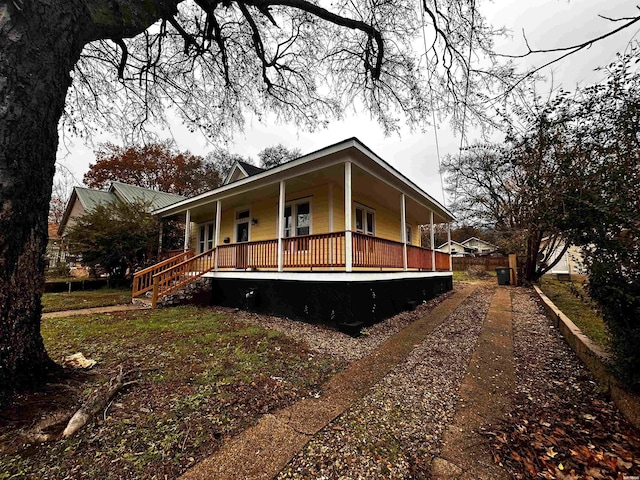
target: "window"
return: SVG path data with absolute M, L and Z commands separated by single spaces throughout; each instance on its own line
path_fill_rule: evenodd
M 215 228 L 213 221 L 208 223 L 200 224 L 198 227 L 198 253 L 202 253 L 213 248 Z
M 311 234 L 311 218 L 310 201 L 305 201 L 295 204 L 290 204 L 284 207 L 284 237 L 301 236 Z
M 372 210 L 359 206 L 355 206 L 355 228 L 356 232 L 363 233 L 371 236 L 375 235 L 375 214 Z
M 250 233 L 249 231 L 250 227 L 250 210 L 246 209 L 241 210 L 237 210 L 235 218 L 235 240 L 237 243 L 244 242 L 248 242 Z
M 406 243 L 409 245 L 413 244 L 412 243 L 412 225 L 408 223 L 406 225 Z

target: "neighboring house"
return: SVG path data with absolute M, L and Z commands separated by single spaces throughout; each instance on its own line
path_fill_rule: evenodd
M 185 199 L 185 197 L 173 194 L 140 187 L 120 182 L 114 181 L 106 191 L 93 189 L 82 187 L 74 187 L 72 194 L 67 204 L 57 233 L 63 237 L 66 229 L 75 223 L 74 219 L 79 217 L 90 211 L 98 205 L 103 205 L 115 202 L 125 202 L 130 203 L 139 202 L 148 203 L 150 211 L 162 208 Z
M 466 249 L 470 249 L 472 253 L 478 256 L 484 256 L 489 255 L 497 251 L 498 247 L 484 240 L 480 239 L 476 237 L 471 237 L 461 243 Z
M 451 222 L 453 215 L 432 197 L 380 158 L 357 139 L 352 138 L 266 170 L 237 162 L 220 188 L 154 211 L 160 218 L 184 220 L 191 230 L 185 233 L 185 255 L 138 273 L 134 280 L 134 296 L 151 290 L 155 279 L 155 299 L 201 276 L 211 278 L 213 303 L 234 306 L 246 306 L 261 311 L 327 322 L 371 322 L 391 315 L 409 305 L 414 305 L 452 288 L 449 254 L 435 251 L 432 239 L 430 248 L 420 248 L 420 226 Z
M 58 266 L 59 263 L 65 263 L 66 253 L 62 241 L 62 237 L 57 233 L 58 229 L 58 225 L 54 223 L 48 223 L 48 240 L 46 250 L 46 256 L 47 268 L 52 269 Z
M 588 273 L 584 263 L 584 256 L 581 248 L 571 244 L 564 253 L 562 253 L 565 244 L 561 241 L 552 253 L 551 251 L 546 258 L 552 260 L 561 255 L 559 260 L 551 269 L 548 273 L 553 274 L 585 275 Z M 544 248 L 549 238 L 544 237 L 541 242 L 541 249 Z
M 458 257 L 473 256 L 472 249 L 458 242 L 451 240 L 451 242 L 446 242 L 439 246 L 437 249 L 442 252 L 449 254 L 454 257 Z
M 57 230 L 57 234 L 62 240 L 65 250 L 68 245 L 64 241 L 66 229 L 75 224 L 75 219 L 82 216 L 97 206 L 115 202 L 125 202 L 130 203 L 139 202 L 148 203 L 150 211 L 167 206 L 186 199 L 183 196 L 167 193 L 114 181 L 106 191 L 80 187 L 75 187 L 67 204 L 60 224 Z M 71 259 L 66 251 L 63 253 L 67 259 Z

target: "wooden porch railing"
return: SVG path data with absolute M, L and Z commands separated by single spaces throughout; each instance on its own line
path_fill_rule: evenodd
M 253 268 L 277 268 L 277 240 L 260 241 L 223 245 L 218 245 L 218 268 L 237 268 L 242 269 Z
M 404 268 L 403 253 L 403 245 L 402 243 L 362 234 L 353 232 L 352 237 L 353 249 L 352 247 L 353 263 L 353 267 L 395 268 Z
M 155 308 L 158 299 L 163 296 L 185 285 L 194 281 L 214 268 L 215 264 L 215 248 L 214 248 L 186 260 L 162 271 L 153 276 L 153 285 L 152 308 Z
M 432 251 L 428 249 L 411 245 L 407 245 L 407 264 L 408 268 L 423 270 L 432 270 Z
M 335 232 L 326 234 L 312 235 L 297 237 L 292 237 L 283 239 L 283 267 L 306 267 L 312 269 L 315 267 L 332 267 L 345 265 L 345 232 Z
M 450 254 L 436 251 L 435 253 L 436 267 L 436 271 L 450 271 Z
M 170 268 L 194 256 L 194 250 L 187 250 L 147 268 L 144 269 L 134 274 L 132 290 L 132 297 L 134 298 L 143 294 L 153 288 L 153 276 L 162 271 Z

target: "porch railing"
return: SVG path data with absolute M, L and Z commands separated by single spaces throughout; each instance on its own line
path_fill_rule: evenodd
M 326 234 L 312 235 L 297 237 L 292 237 L 283 239 L 283 267 L 306 267 L 312 269 L 315 267 L 333 267 L 345 265 L 345 232 L 335 232 Z
M 450 254 L 436 251 L 435 254 L 436 266 L 436 270 L 441 271 L 449 271 L 450 267 Z
M 223 245 L 218 245 L 218 268 L 224 268 L 254 269 L 261 268 L 277 268 L 277 248 L 278 244 L 277 240 L 260 241 Z
M 408 268 L 423 270 L 432 270 L 432 251 L 428 249 L 411 245 L 407 245 L 407 264 Z
M 132 297 L 140 296 L 153 288 L 153 276 L 162 271 L 171 268 L 176 265 L 185 261 L 194 256 L 194 250 L 187 250 L 140 271 L 134 274 L 132 290 Z
M 152 307 L 155 308 L 158 299 L 187 284 L 192 282 L 206 273 L 214 269 L 215 263 L 215 249 L 211 249 L 166 269 L 158 273 L 153 276 L 153 286 Z
M 353 267 L 392 268 L 404 268 L 403 253 L 403 245 L 402 243 L 362 234 L 353 232 L 352 237 L 353 249 L 352 247 L 353 263 Z

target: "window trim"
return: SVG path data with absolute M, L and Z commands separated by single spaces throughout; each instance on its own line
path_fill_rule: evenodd
M 215 221 L 210 221 L 197 224 L 198 231 L 197 246 L 197 254 L 203 253 L 211 248 L 207 248 L 209 244 L 213 247 L 215 236 Z M 212 235 L 211 238 L 208 238 L 209 228 L 211 226 L 213 227 L 211 231 Z M 202 229 L 204 229 L 204 238 L 201 237 Z
M 287 207 L 291 207 L 291 212 L 292 222 L 289 230 L 293 233 L 288 236 L 284 233 L 287 231 L 286 225 L 283 224 L 282 235 L 283 235 L 283 239 L 308 236 L 313 234 L 313 212 L 312 197 L 304 197 L 304 198 L 293 200 L 285 203 L 285 211 Z M 298 224 L 297 226 L 297 209 L 298 205 L 304 204 L 309 203 L 309 234 L 297 235 Z M 283 215 L 283 223 L 286 216 Z
M 251 237 L 251 206 L 244 206 L 235 208 L 234 213 L 234 224 L 233 231 L 234 243 L 246 243 L 250 241 Z M 238 224 L 243 223 L 248 223 L 248 237 L 246 242 L 240 242 L 237 237 L 238 232 L 237 229 Z M 248 211 L 248 217 L 238 218 L 238 213 Z
M 375 237 L 376 233 L 376 212 L 374 208 L 369 207 L 357 202 L 354 202 L 353 219 L 353 231 L 361 234 Z M 358 209 L 363 211 L 363 229 L 358 229 L 356 224 L 357 220 L 357 211 Z M 371 214 L 373 222 L 373 227 L 370 234 L 368 226 L 369 228 L 367 217 L 368 214 Z

